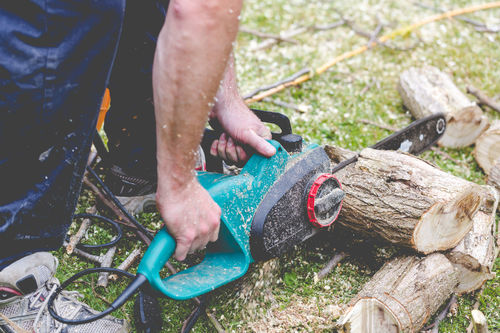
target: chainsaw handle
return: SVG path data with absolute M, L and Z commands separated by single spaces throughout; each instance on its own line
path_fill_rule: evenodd
M 152 286 L 156 289 L 164 292 L 165 287 L 159 274 L 159 273 L 173 254 L 176 247 L 176 243 L 173 237 L 168 232 L 166 228 L 162 228 L 155 236 L 148 248 L 141 261 L 137 270 L 137 273 L 144 275 Z
M 281 113 L 269 111 L 260 110 L 256 109 L 249 109 L 263 122 L 277 125 L 280 128 L 281 132 L 272 132 L 272 139 L 279 141 L 280 138 L 284 136 L 292 133 L 292 129 L 291 124 L 289 118 L 285 115 Z M 218 136 L 223 133 L 223 129 L 218 120 L 214 118 L 209 121 L 210 125 L 211 125 Z

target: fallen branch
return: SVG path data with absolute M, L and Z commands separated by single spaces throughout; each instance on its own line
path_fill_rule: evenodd
M 398 36 L 403 36 L 429 23 L 451 18 L 456 16 L 483 10 L 500 7 L 500 1 L 496 1 L 454 10 L 441 14 L 431 16 L 415 23 L 395 30 L 390 33 L 380 37 L 379 42 L 385 42 Z M 248 104 L 259 101 L 266 97 L 268 97 L 285 89 L 292 86 L 295 86 L 309 80 L 313 77 L 313 73 L 307 73 L 290 82 L 285 83 L 278 86 L 262 92 L 250 98 L 245 98 L 245 103 Z M 319 75 L 340 62 L 366 52 L 369 48 L 367 44 L 358 48 L 340 55 L 328 62 L 317 68 L 314 72 L 315 75 Z M 378 44 L 376 42 L 375 45 L 370 45 L 372 47 Z
M 367 119 L 358 119 L 359 122 L 370 125 L 386 130 L 390 131 L 395 132 L 399 130 L 398 128 L 387 125 L 380 124 Z
M 485 105 L 489 107 L 495 111 L 500 112 L 500 104 L 496 103 L 493 99 L 489 98 L 486 94 L 478 89 L 472 86 L 467 86 L 466 90 L 468 91 L 466 92 L 474 96 L 478 99 L 478 103 L 481 105 Z
M 254 35 L 261 38 L 268 38 L 276 40 L 278 42 L 286 42 L 295 44 L 299 43 L 297 41 L 283 36 L 274 34 L 266 33 L 258 31 L 248 28 L 240 26 L 239 31 L 250 34 Z
M 261 92 L 264 91 L 278 87 L 284 84 L 286 84 L 292 82 L 298 78 L 311 71 L 311 69 L 309 68 L 304 68 L 288 77 L 284 79 L 274 83 L 267 86 L 261 87 L 256 89 L 242 98 L 246 99 L 251 98 Z
M 303 27 L 295 28 L 281 33 L 278 35 L 282 38 L 290 39 L 291 38 L 306 32 L 313 30 L 321 31 L 330 30 L 345 24 L 346 23 L 342 20 L 326 25 L 315 25 L 308 27 Z M 280 41 L 274 38 L 269 38 L 268 40 L 264 41 L 256 46 L 251 48 L 250 47 L 250 51 L 257 51 L 265 49 L 277 44 Z
M 135 248 L 127 257 L 117 268 L 121 270 L 128 270 L 134 262 L 138 259 L 141 254 L 141 250 L 139 248 Z M 118 275 L 112 273 L 109 277 L 110 280 L 115 281 L 118 279 Z
M 348 256 L 349 255 L 343 252 L 341 252 L 334 255 L 325 266 L 324 268 L 320 270 L 316 276 L 315 281 L 316 282 L 328 275 L 337 265 L 338 263 Z
M 467 168 L 469 167 L 467 164 L 452 157 L 448 154 L 437 147 L 431 147 L 430 149 L 437 154 L 441 155 L 443 158 L 449 160 L 458 165 L 460 165 L 463 167 Z
M 88 218 L 84 218 L 80 226 L 78 231 L 74 235 L 70 237 L 70 240 L 67 246 L 66 245 L 66 250 L 67 254 L 71 254 L 74 250 L 77 245 L 84 236 L 87 230 L 90 226 L 92 221 Z M 86 213 L 91 214 L 95 214 L 96 212 L 96 208 L 97 207 L 94 206 L 87 208 Z
M 116 251 L 116 246 L 112 246 L 106 253 L 102 258 L 101 265 L 101 267 L 111 267 L 112 265 L 113 258 Z M 100 272 L 99 275 L 97 285 L 102 287 L 106 287 L 108 283 L 108 279 L 109 273 L 107 272 Z
M 303 113 L 307 112 L 307 110 L 305 107 L 290 103 L 284 102 L 278 99 L 274 99 L 266 98 L 262 101 L 274 104 L 281 107 L 294 110 L 298 112 Z

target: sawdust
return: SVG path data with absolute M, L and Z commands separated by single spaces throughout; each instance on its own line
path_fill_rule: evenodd
M 286 332 L 297 331 L 316 332 L 322 330 L 331 330 L 335 325 L 335 320 L 340 316 L 344 309 L 345 305 L 332 304 L 332 299 L 327 299 L 314 297 L 308 298 L 293 296 L 288 305 L 284 308 L 276 306 L 267 311 L 266 315 L 249 325 L 249 329 L 253 332 Z

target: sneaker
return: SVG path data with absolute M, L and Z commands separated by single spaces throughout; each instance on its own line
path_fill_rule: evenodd
M 133 215 L 137 215 L 144 211 L 153 211 L 156 207 L 156 203 L 155 192 L 157 184 L 156 175 L 142 176 L 132 175 L 118 166 L 114 165 L 107 172 L 106 183 L 110 189 L 117 197 L 121 204 Z M 206 161 L 204 152 L 201 146 L 199 145 L 196 157 L 195 171 L 206 171 Z
M 116 318 L 108 316 L 90 323 L 79 325 L 67 325 L 59 322 L 52 318 L 48 312 L 47 305 L 49 298 L 59 285 L 59 281 L 53 276 L 58 264 L 57 258 L 47 252 L 39 252 L 27 256 L 13 263 L 0 271 L 0 332 L 5 333 L 31 332 L 46 333 L 60 332 L 67 333 L 119 333 L 130 332 L 130 328 L 126 320 Z M 63 317 L 70 319 L 81 319 L 98 312 L 76 299 L 82 295 L 77 292 L 63 291 L 53 304 L 57 313 Z

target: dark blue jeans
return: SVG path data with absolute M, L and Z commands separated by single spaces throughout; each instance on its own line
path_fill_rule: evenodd
M 92 140 L 100 103 L 106 86 L 111 86 L 113 107 L 108 117 L 116 126 L 107 128 L 113 137 L 115 155 L 120 156 L 120 142 L 129 135 L 113 128 L 124 128 L 122 123 L 132 119 L 148 119 L 144 123 L 151 127 L 154 119 L 151 98 L 151 61 L 154 53 L 155 39 L 164 17 L 164 9 L 154 1 L 130 1 L 131 5 L 140 6 L 140 19 L 135 16 L 124 20 L 133 22 L 136 27 L 126 27 L 127 42 L 120 45 L 120 53 L 111 77 L 112 65 L 117 52 L 125 11 L 125 0 L 17 0 L 0 2 L 0 269 L 11 262 L 30 253 L 59 248 L 71 222 L 80 191 L 82 178 Z M 138 111 L 146 99 L 150 105 L 145 116 L 137 117 Z M 157 20 L 145 20 L 148 9 L 154 9 Z M 128 152 L 140 149 L 123 147 L 121 156 L 128 156 Z M 146 152 L 149 164 L 154 163 L 154 153 Z M 154 146 L 154 134 L 144 141 Z M 133 160 L 141 160 L 140 153 Z M 127 15 L 135 11 L 127 9 Z M 150 43 L 139 43 L 149 39 Z M 154 132 L 154 126 L 147 133 Z M 131 74 L 125 72 L 129 67 Z

